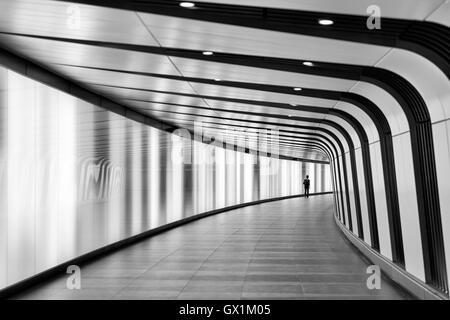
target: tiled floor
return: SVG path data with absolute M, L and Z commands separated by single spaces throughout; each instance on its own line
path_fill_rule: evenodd
M 28 291 L 16 298 L 22 299 L 407 299 L 412 298 L 387 279 L 382 279 L 381 290 L 369 290 L 366 286 L 366 269 L 368 265 L 345 240 L 336 226 L 331 213 L 332 203 L 331 195 L 312 197 L 308 199 L 300 198 L 267 203 L 243 208 L 212 216 L 163 233 L 81 267 L 82 282 L 80 291 L 66 289 L 67 274 Z

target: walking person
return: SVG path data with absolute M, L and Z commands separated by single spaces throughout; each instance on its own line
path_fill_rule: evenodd
M 309 175 L 306 175 L 306 177 L 303 182 L 304 188 L 304 193 L 307 198 L 309 198 L 309 194 L 310 182 Z

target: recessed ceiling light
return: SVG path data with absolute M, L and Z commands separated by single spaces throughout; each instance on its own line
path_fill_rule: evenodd
M 303 61 L 303 65 L 308 66 L 313 66 L 313 63 L 309 61 L 305 61 L 304 63 Z
M 213 52 L 211 51 L 205 51 L 201 53 L 204 55 L 213 55 Z
M 215 81 L 221 81 L 221 79 L 217 78 L 215 79 L 213 80 Z
M 188 8 L 192 8 L 196 5 L 194 3 L 190 2 L 182 2 L 179 4 L 181 7 Z
M 318 22 L 320 25 L 333 25 L 334 23 L 334 21 L 329 19 L 319 19 Z
M 295 91 L 301 91 L 302 89 L 303 88 L 296 87 L 292 89 Z
M 288 117 L 292 117 L 289 113 Z

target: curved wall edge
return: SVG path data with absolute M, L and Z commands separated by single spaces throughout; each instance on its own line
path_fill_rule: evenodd
M 35 275 L 0 290 L 0 299 L 11 298 L 15 295 L 52 277 L 66 272 L 67 267 L 71 265 L 81 265 L 102 257 L 146 239 L 164 232 L 207 217 L 240 208 L 264 203 L 301 197 L 305 196 L 302 194 L 278 197 L 242 203 L 201 213 L 154 228 L 133 236 L 120 240 L 87 253 L 62 263 Z M 330 194 L 334 192 L 330 192 L 311 193 L 310 196 Z
M 346 239 L 364 256 L 372 263 L 379 266 L 384 275 L 388 277 L 418 299 L 427 300 L 449 300 L 449 298 L 404 270 L 373 249 L 368 245 L 345 228 L 335 215 L 334 217 L 335 222 Z

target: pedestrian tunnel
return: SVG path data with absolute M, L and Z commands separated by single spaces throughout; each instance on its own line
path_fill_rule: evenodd
M 0 297 L 47 296 L 57 298 L 81 297 L 124 298 L 136 297 L 126 288 L 130 283 L 138 297 L 145 297 L 146 282 L 154 284 L 166 263 L 174 278 L 165 274 L 167 298 L 202 298 L 202 290 L 180 290 L 200 286 L 221 276 L 206 268 L 215 259 L 230 268 L 220 290 L 211 296 L 241 298 L 334 298 L 338 297 L 448 299 L 450 242 L 450 162 L 449 117 L 450 95 L 449 71 L 450 41 L 448 1 L 378 0 L 368 5 L 353 0 L 331 1 L 243 1 L 227 0 L 186 2 L 149 0 L 137 2 L 115 1 L 0 0 Z M 103 265 L 114 288 L 102 289 L 108 281 L 87 280 L 92 292 L 67 293 L 60 287 L 69 265 L 95 275 Z M 366 287 L 367 269 L 381 271 L 382 291 L 371 291 Z M 279 279 L 287 279 L 290 292 L 282 291 Z M 128 270 L 127 258 L 137 266 Z M 342 281 L 341 290 L 330 285 Z M 235 266 L 230 255 L 237 250 Z

